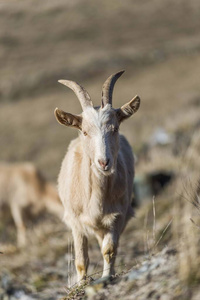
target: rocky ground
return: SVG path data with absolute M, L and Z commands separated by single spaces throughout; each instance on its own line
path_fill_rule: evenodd
M 114 277 L 101 279 L 102 265 L 102 260 L 97 242 L 93 239 L 90 240 L 90 249 L 89 247 L 90 261 L 89 276 L 87 284 L 80 286 L 76 284 L 76 276 L 74 266 L 74 257 L 72 240 L 70 232 L 66 230 L 65 225 L 47 215 L 47 219 L 36 225 L 28 231 L 28 238 L 29 242 L 26 248 L 19 250 L 12 244 L 2 244 L 1 265 L 0 299 L 5 300 L 10 299 L 14 300 L 19 299 L 26 300 L 43 299 L 47 300 L 54 299 L 95 299 L 159 299 L 163 300 L 178 299 L 198 299 L 199 295 L 199 288 L 198 281 L 193 280 L 190 285 L 186 285 L 180 278 L 178 271 L 179 258 L 178 253 L 179 249 L 178 242 L 172 238 L 173 234 L 173 204 L 170 199 L 171 187 L 168 187 L 164 194 L 166 198 L 166 202 L 163 201 L 163 194 L 157 197 L 155 201 L 148 202 L 136 210 L 136 217 L 131 220 L 121 238 L 116 264 L 116 274 Z M 11 238 L 15 235 L 14 228 L 11 226 L 7 232 Z
M 184 291 L 184 286 L 180 282 L 176 274 L 177 261 L 176 258 L 176 251 L 172 248 L 165 247 L 163 250 L 155 255 L 144 257 L 144 260 L 136 265 L 127 272 L 125 274 L 117 276 L 111 280 L 104 281 L 101 279 L 96 281 L 85 289 L 86 294 L 85 298 L 94 299 L 127 299 L 125 300 L 134 299 L 159 299 L 163 300 L 184 298 L 183 294 L 189 291 Z M 188 294 L 185 294 L 185 299 L 188 299 Z
M 146 299 L 154 297 L 156 299 L 164 299 L 166 298 L 160 298 L 162 294 L 169 296 L 166 299 L 173 299 L 171 293 L 175 292 L 177 297 L 182 294 L 182 287 L 176 273 L 177 262 L 175 249 L 165 246 L 161 246 L 162 251 L 148 249 L 147 243 L 152 243 L 152 236 L 146 237 L 145 229 L 139 230 L 139 223 L 136 227 L 136 218 L 129 225 L 124 235 L 121 240 L 116 267 L 117 275 L 113 278 L 99 279 L 101 275 L 102 263 L 97 243 L 93 239 L 90 248 L 90 256 L 91 264 L 89 273 L 95 282 L 91 281 L 88 286 L 76 286 L 75 272 L 74 268 L 73 249 L 69 233 L 64 231 L 63 227 L 57 224 L 57 230 L 51 233 L 47 232 L 38 237 L 37 232 L 38 228 L 35 229 L 35 235 L 26 249 L 18 251 L 14 246 L 8 246 L 4 248 L 5 253 L 1 255 L 1 280 L 0 299 L 62 299 L 104 299 L 108 296 L 108 299 L 132 299 L 133 295 L 137 299 Z M 51 226 L 45 224 L 42 229 L 44 231 Z

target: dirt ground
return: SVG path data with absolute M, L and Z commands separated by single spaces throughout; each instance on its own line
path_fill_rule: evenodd
M 63 78 L 80 82 L 90 93 L 95 105 L 101 102 L 101 88 L 106 78 L 111 74 L 122 69 L 127 70 L 117 83 L 114 92 L 114 107 L 119 107 L 137 94 L 141 97 L 141 106 L 136 115 L 122 125 L 121 131 L 128 139 L 137 157 L 136 172 L 137 178 L 151 172 L 163 170 L 175 173 L 175 180 L 155 198 L 156 216 L 153 215 L 152 193 L 146 196 L 140 207 L 136 209 L 136 217 L 131 220 L 121 238 L 118 256 L 116 263 L 116 277 L 103 282 L 91 282 L 88 287 L 77 288 L 72 285 L 76 282 L 74 266 L 73 244 L 70 232 L 61 221 L 49 215 L 35 222 L 28 222 L 28 246 L 21 250 L 16 247 L 16 232 L 11 218 L 0 213 L 0 262 L 0 299 L 6 300 L 57 299 L 194 299 L 199 299 L 199 282 L 196 278 L 187 285 L 179 273 L 179 240 L 174 237 L 174 204 L 181 193 L 176 181 L 185 162 L 185 155 L 195 131 L 199 131 L 200 113 L 200 40 L 199 36 L 200 20 L 199 16 L 200 2 L 196 0 L 163 1 L 155 0 L 101 1 L 101 3 L 90 0 L 42 0 L 0 1 L 0 142 L 1 146 L 0 161 L 5 162 L 31 161 L 39 168 L 47 179 L 56 182 L 62 160 L 70 140 L 77 135 L 77 131 L 58 126 L 53 114 L 55 107 L 74 113 L 80 113 L 81 109 L 77 99 L 71 91 L 56 82 Z M 90 266 L 89 273 L 95 279 L 101 278 L 102 260 L 97 242 L 91 238 L 90 247 Z M 155 137 L 159 131 L 165 132 L 171 142 L 161 147 Z M 192 177 L 194 166 L 188 170 L 188 178 Z M 200 222 L 195 214 L 195 223 Z M 198 148 L 196 157 L 200 157 Z M 194 230 L 198 230 L 194 224 Z

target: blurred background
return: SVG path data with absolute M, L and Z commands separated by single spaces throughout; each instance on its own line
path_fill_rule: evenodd
M 116 84 L 113 99 L 113 106 L 118 108 L 137 94 L 141 97 L 141 106 L 137 114 L 123 124 L 121 130 L 127 137 L 137 157 L 135 194 L 139 203 L 146 203 L 145 198 L 152 206 L 152 197 L 160 193 L 163 183 L 163 176 L 172 184 L 155 199 L 162 202 L 161 213 L 164 217 L 160 230 L 171 220 L 169 210 L 164 214 L 168 203 L 176 198 L 175 181 L 187 156 L 188 148 L 198 140 L 198 131 L 200 127 L 200 20 L 199 16 L 200 4 L 199 0 L 162 0 L 128 0 L 124 1 L 104 0 L 99 2 L 90 0 L 0 0 L 0 8 L 0 159 L 1 163 L 31 162 L 43 175 L 46 181 L 56 182 L 61 163 L 71 139 L 77 136 L 76 130 L 59 126 L 55 119 L 53 112 L 56 107 L 72 113 L 81 113 L 81 108 L 79 102 L 73 92 L 56 82 L 60 79 L 69 79 L 78 82 L 87 89 L 95 105 L 100 105 L 102 84 L 108 76 L 122 69 L 127 70 Z M 14 299 L 22 299 L 26 290 L 31 291 L 37 299 L 50 299 L 48 292 L 49 284 L 53 282 L 51 289 L 52 299 L 56 299 L 58 280 L 60 280 L 60 294 L 65 293 L 63 286 L 69 278 L 64 265 L 69 263 L 71 253 L 65 254 L 67 249 L 71 247 L 70 234 L 65 233 L 65 227 L 59 220 L 48 217 L 45 222 L 29 226 L 30 230 L 36 230 L 29 251 L 6 247 L 6 244 L 16 245 L 16 232 L 12 230 L 15 225 L 1 214 L 0 225 L 0 244 L 5 253 L 0 258 L 2 281 L 0 291 L 5 297 L 10 297 L 8 290 Z M 131 223 L 129 230 L 121 244 L 127 244 L 127 239 L 136 239 L 130 243 L 130 256 L 125 259 L 129 266 L 133 266 L 133 252 L 142 254 L 141 238 L 134 237 L 135 223 Z M 191 172 L 198 168 L 199 148 L 195 143 L 196 154 L 195 163 L 191 167 Z M 143 207 L 138 214 L 142 225 L 147 213 Z M 95 266 L 98 247 L 94 242 L 92 253 Z M 38 237 L 41 230 L 44 234 Z

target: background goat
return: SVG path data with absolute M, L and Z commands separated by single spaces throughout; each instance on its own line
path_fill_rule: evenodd
M 29 163 L 13 164 L 0 164 L 0 208 L 3 208 L 3 206 L 8 206 L 10 210 L 17 229 L 17 240 L 18 246 L 24 246 L 26 243 L 26 232 L 25 227 L 22 216 L 24 209 L 28 208 L 28 211 L 32 214 L 37 214 L 45 209 L 61 218 L 63 209 L 60 201 L 55 187 L 51 184 L 45 181 L 45 180 L 38 171 L 33 164 Z
M 115 82 L 125 71 L 121 71 L 109 77 L 103 85 L 103 90 L 101 107 L 94 108 L 89 95 L 85 89 L 75 82 L 66 80 L 60 80 L 59 82 L 67 86 L 73 90 L 77 96 L 81 104 L 83 111 L 82 115 L 75 115 L 56 109 L 55 115 L 59 123 L 79 129 L 79 137 L 72 141 L 70 145 L 67 153 L 63 161 L 58 180 L 58 187 L 60 197 L 64 206 L 64 220 L 72 230 L 74 241 L 76 263 L 76 267 L 79 281 L 86 277 L 89 262 L 88 253 L 88 242 L 87 238 L 90 233 L 94 234 L 99 242 L 104 260 L 103 276 L 113 275 L 114 271 L 114 263 L 116 256 L 119 238 L 133 212 L 131 205 L 131 199 L 134 171 L 134 161 L 131 148 L 124 136 L 119 135 L 119 126 L 121 122 L 128 118 L 139 109 L 140 101 L 138 95 L 129 102 L 118 109 L 112 108 L 112 94 Z

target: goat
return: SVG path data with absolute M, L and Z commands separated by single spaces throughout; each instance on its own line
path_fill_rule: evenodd
M 22 214 L 26 208 L 32 214 L 37 214 L 41 212 L 45 209 L 61 218 L 63 209 L 57 193 L 56 187 L 46 181 L 32 163 L 20 163 L 16 164 L 2 163 L 0 166 L 0 208 L 7 206 L 9 208 L 17 230 L 17 243 L 20 248 L 26 245 L 26 229 L 24 224 Z
M 133 186 L 134 168 L 134 160 L 131 148 L 124 136 L 119 134 L 119 127 L 121 122 L 128 118 L 137 111 L 140 105 L 140 99 L 137 95 L 129 102 L 118 109 L 112 108 L 112 96 L 114 85 L 117 80 L 125 71 L 121 71 L 109 77 L 105 82 L 102 89 L 102 102 L 100 107 L 93 107 L 92 101 L 87 91 L 76 82 L 65 80 L 59 80 L 60 83 L 65 85 L 74 91 L 79 100 L 83 110 L 82 114 L 78 115 L 74 115 L 55 108 L 55 115 L 58 122 L 63 125 L 79 129 L 79 136 L 70 143 L 67 153 L 64 158 L 58 179 L 58 187 L 59 195 L 64 207 L 64 221 L 72 230 L 75 252 L 75 263 L 77 272 L 78 282 L 82 281 L 86 278 L 89 261 L 88 252 L 88 235 L 93 234 L 97 238 L 103 256 L 104 264 L 102 277 L 109 276 L 114 274 L 114 264 L 117 252 L 119 238 L 128 221 L 133 215 L 133 210 L 131 206 L 131 198 Z

